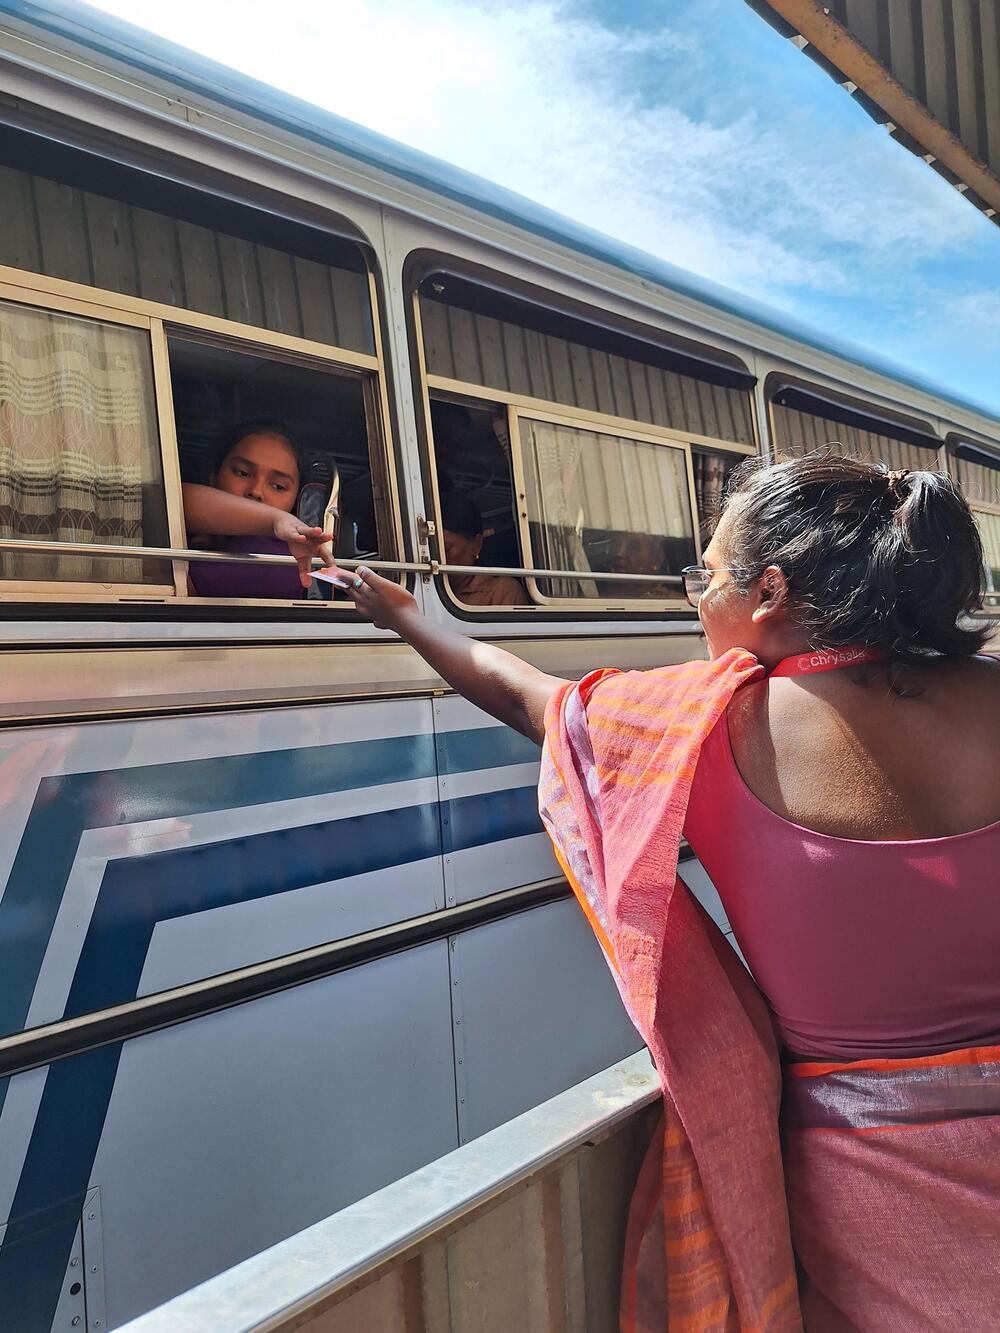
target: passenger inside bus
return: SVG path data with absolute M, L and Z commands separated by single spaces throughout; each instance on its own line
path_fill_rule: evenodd
M 676 539 L 653 533 L 629 531 L 616 531 L 611 534 L 607 556 L 609 572 L 620 574 L 664 575 L 664 582 L 650 583 L 603 582 L 599 584 L 602 595 L 608 597 L 646 598 L 662 600 L 678 596 L 679 582 L 673 586 L 667 577 L 672 567 L 679 570 L 683 565 L 673 558 L 672 546 L 679 546 L 686 553 L 688 546 L 687 539 Z M 592 561 L 594 569 L 601 568 L 597 561 Z
M 476 564 L 481 554 L 484 538 L 484 524 L 477 506 L 471 498 L 453 491 L 446 491 L 441 498 L 444 548 L 447 564 L 471 566 Z M 517 579 L 504 575 L 463 574 L 450 576 L 451 588 L 461 602 L 473 606 L 528 605 L 529 601 L 523 587 Z
M 239 424 L 221 450 L 209 484 L 183 483 L 185 521 L 191 543 L 231 554 L 293 554 L 299 568 L 266 565 L 258 566 L 212 562 L 191 562 L 190 591 L 205 597 L 301 599 L 310 585 L 309 572 L 314 555 L 331 562 L 334 534 L 304 521 L 293 512 L 301 492 L 305 469 L 303 459 L 288 429 L 280 421 L 265 419 Z
M 523 562 L 518 538 L 505 410 L 498 404 L 491 403 L 472 406 L 432 398 L 431 412 L 438 485 L 441 495 L 472 496 L 483 521 L 483 540 L 480 558 L 487 566 L 522 567 Z M 523 593 L 519 592 L 518 601 L 526 601 Z

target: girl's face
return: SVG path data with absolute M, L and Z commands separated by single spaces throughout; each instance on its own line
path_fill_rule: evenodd
M 263 503 L 290 513 L 295 506 L 301 483 L 298 465 L 293 451 L 281 437 L 266 433 L 247 435 L 237 443 L 225 457 L 214 480 L 214 486 L 218 489 Z

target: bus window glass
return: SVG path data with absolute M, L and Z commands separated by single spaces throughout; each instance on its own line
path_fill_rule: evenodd
M 445 558 L 449 564 L 517 568 L 523 564 L 516 519 L 507 410 L 499 404 L 480 402 L 468 404 L 433 397 L 430 405 Z M 450 590 L 461 603 L 472 606 L 530 605 L 530 600 L 522 581 L 511 576 L 459 575 L 449 575 Z
M 503 302 L 504 316 L 498 319 L 489 313 L 497 298 L 486 289 L 437 274 L 421 286 L 420 311 L 427 375 L 670 429 L 748 445 L 755 443 L 748 374 L 730 364 L 724 371 L 643 340 L 628 338 L 524 304 L 511 319 L 513 302 Z
M 344 558 L 391 556 L 390 515 L 375 497 L 382 492 L 373 473 L 364 377 L 329 367 L 289 363 L 248 346 L 233 347 L 172 335 L 168 340 L 180 466 L 184 482 L 214 490 L 223 489 L 295 514 L 309 524 L 337 527 L 336 554 Z M 292 566 L 267 568 L 192 561 L 189 592 L 195 596 L 234 598 L 328 599 L 334 592 L 329 584 L 316 584 L 305 593 Z M 194 545 L 234 553 L 288 554 L 288 544 L 258 533 L 242 537 L 195 530 L 188 519 L 188 538 Z M 271 463 L 280 476 L 280 487 L 256 486 L 258 464 Z
M 4 201 L 4 225 L 0 230 L 0 265 L 29 270 L 52 277 L 370 355 L 376 350 L 367 268 L 360 247 L 354 242 L 241 205 L 212 192 L 191 189 L 157 175 L 137 173 L 104 160 L 96 171 L 93 159 L 6 127 L 0 147 L 0 196 Z M 33 250 L 26 238 L 45 237 L 45 243 Z
M 975 512 L 975 517 L 979 528 L 984 550 L 984 560 L 987 591 L 994 594 L 1000 593 L 1000 513 Z
M 969 502 L 974 505 L 982 504 L 1000 508 L 1000 456 L 984 448 L 966 443 L 958 443 L 950 460 L 952 473 Z
M 709 543 L 718 521 L 726 486 L 735 467 L 743 460 L 740 456 L 701 448 L 692 447 L 692 460 L 699 524 L 699 534 L 702 550 Z
M 0 534 L 5 538 L 130 546 L 169 546 L 148 332 L 4 301 L 0 303 Z M 69 554 L 60 556 L 0 550 L 0 569 L 4 580 L 171 586 L 170 562 Z
M 864 404 L 857 407 L 823 398 L 799 388 L 781 387 L 774 395 L 771 405 L 775 453 L 779 456 L 799 456 L 825 449 L 870 463 L 882 463 L 890 468 L 918 470 L 936 467 L 939 441 L 917 421 L 911 427 L 864 414 Z
M 684 449 L 678 447 L 528 418 L 518 418 L 525 482 L 525 504 L 533 567 L 579 571 L 589 577 L 578 579 L 538 578 L 539 595 L 548 598 L 601 598 L 605 600 L 673 600 L 679 596 L 681 568 L 697 560 Z M 609 572 L 662 576 L 656 583 L 600 580 L 599 574 Z

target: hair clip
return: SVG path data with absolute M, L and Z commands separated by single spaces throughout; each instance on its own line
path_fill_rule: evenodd
M 889 471 L 885 474 L 885 478 L 890 487 L 896 487 L 906 479 L 910 474 L 909 469 L 902 469 Z

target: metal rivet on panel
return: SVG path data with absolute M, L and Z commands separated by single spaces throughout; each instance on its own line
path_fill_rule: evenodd
M 70 1261 L 70 1266 L 73 1267 L 77 1266 L 80 1260 L 76 1257 L 72 1257 Z

